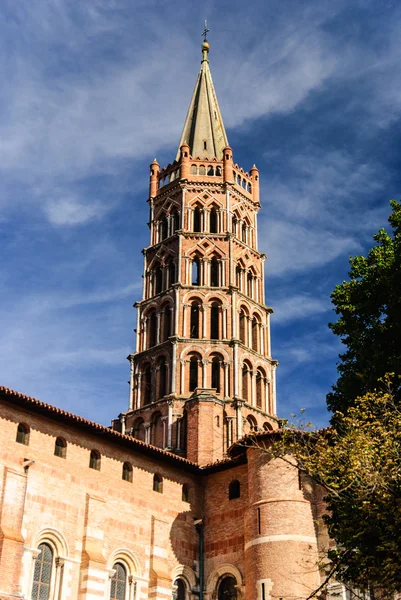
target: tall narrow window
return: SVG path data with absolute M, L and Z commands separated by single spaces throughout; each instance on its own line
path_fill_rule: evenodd
M 176 600 L 185 600 L 187 596 L 186 591 L 186 587 L 184 581 L 180 578 L 175 580 L 174 585 L 176 589 L 176 591 L 175 596 Z
M 172 227 L 172 231 L 173 233 L 179 229 L 180 225 L 180 220 L 178 211 L 174 211 L 171 216 Z
M 192 285 L 200 286 L 200 262 L 198 257 L 194 257 L 196 258 L 192 261 Z
M 165 217 L 163 217 L 160 222 L 160 226 L 159 224 L 160 230 L 160 241 L 165 239 L 168 235 L 168 225 L 167 218 Z
M 132 465 L 128 462 L 124 462 L 122 472 L 122 478 L 124 481 L 131 482 L 132 484 L 133 478 L 133 470 Z
M 262 409 L 263 407 L 263 380 L 261 372 L 258 369 L 256 376 L 256 405 L 257 407 Z
M 61 437 L 57 437 L 55 443 L 54 455 L 62 458 L 66 458 L 67 445 L 66 441 L 62 438 Z
M 240 291 L 242 291 L 241 288 L 241 275 L 242 271 L 241 267 L 237 266 L 236 269 L 236 284 Z
M 216 389 L 216 393 L 220 393 L 220 359 L 217 357 L 213 357 L 212 362 L 212 388 Z
M 162 476 L 156 473 L 153 478 L 153 491 L 155 491 L 159 493 L 163 493 L 163 481 Z
M 199 304 L 196 302 L 192 302 L 191 306 L 190 323 L 190 337 L 196 339 L 200 338 L 199 337 Z
M 151 312 L 151 313 L 149 321 L 149 347 L 152 347 L 156 345 L 157 333 L 157 317 L 156 312 L 155 310 Z
M 182 501 L 187 502 L 189 502 L 189 489 L 187 484 L 183 484 L 182 487 Z
M 20 423 L 17 428 L 16 442 L 26 445 L 29 445 L 29 438 L 30 432 L 29 428 L 26 424 Z
M 120 563 L 115 563 L 113 566 L 114 574 L 111 579 L 110 596 L 110 600 L 125 600 L 126 596 L 126 587 L 127 573 L 126 569 L 124 565 Z
M 252 290 L 253 277 L 251 272 L 248 272 L 247 279 L 247 295 L 252 298 L 253 297 Z
M 239 320 L 239 334 L 240 340 L 245 346 L 246 342 L 246 336 L 245 338 L 246 332 L 245 334 L 246 326 L 245 328 L 246 321 L 246 317 L 245 313 L 241 309 Z
M 101 457 L 100 453 L 96 450 L 92 450 L 90 454 L 89 468 L 96 470 L 100 470 L 101 466 Z
M 219 319 L 220 307 L 217 303 L 213 303 L 211 307 L 210 322 L 210 338 L 213 339 L 219 339 Z
M 248 400 L 248 392 L 249 394 L 248 387 L 248 369 L 246 365 L 244 365 L 242 371 L 242 396 L 244 400 Z
M 229 500 L 235 499 L 240 497 L 240 483 L 238 480 L 234 480 L 230 482 L 229 487 Z
M 148 365 L 145 370 L 143 374 L 143 402 L 145 406 L 151 402 L 152 380 L 152 374 L 151 367 L 152 366 Z
M 252 320 L 252 346 L 253 350 L 258 351 L 258 330 L 259 332 L 258 322 L 255 316 Z
M 198 359 L 196 356 L 192 356 L 190 360 L 190 387 L 189 391 L 194 391 L 198 386 Z
M 173 261 L 171 261 L 168 266 L 168 273 L 169 277 L 168 284 L 169 286 L 173 285 L 176 281 L 176 274 L 175 265 Z
M 213 207 L 210 212 L 210 233 L 217 233 L 217 212 L 215 207 Z
M 246 243 L 247 239 L 247 227 L 245 223 L 243 223 L 242 228 L 242 241 Z
M 162 315 L 163 319 L 163 341 L 165 341 L 170 337 L 171 333 L 171 319 L 170 312 L 171 314 L 170 308 L 167 304 L 164 308 Z
M 40 554 L 36 558 L 34 564 L 34 572 L 31 599 L 34 600 L 48 600 L 50 597 L 50 591 L 51 579 L 53 564 L 53 552 L 50 546 L 46 542 L 39 545 Z
M 159 399 L 163 398 L 166 394 L 167 386 L 167 368 L 165 359 L 164 358 L 160 360 L 159 367 L 159 378 L 158 395 Z
M 163 274 L 161 266 L 160 265 L 156 268 L 155 273 L 155 294 L 157 294 L 161 292 L 163 288 Z
M 199 206 L 196 206 L 193 213 L 193 228 L 194 232 L 200 232 L 201 230 L 201 210 Z
M 216 257 L 213 257 L 211 261 L 211 286 L 216 287 L 220 286 L 219 285 L 219 262 Z

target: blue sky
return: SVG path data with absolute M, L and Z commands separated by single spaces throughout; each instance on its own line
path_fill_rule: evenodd
M 267 0 L 263 1 L 125 0 L 2 0 L 0 7 L 0 278 L 1 384 L 106 424 L 128 405 L 128 355 L 134 348 L 135 312 L 131 305 L 141 297 L 142 248 L 148 244 L 147 217 L 148 165 L 155 155 L 163 166 L 173 160 L 200 63 L 202 20 L 208 18 L 211 70 L 235 161 L 248 170 L 255 161 L 261 172 L 260 248 L 266 253 L 266 300 L 275 310 L 272 320 L 273 356 L 278 359 L 278 412 L 283 417 L 306 406 L 308 417 L 318 425 L 326 424 L 325 396 L 336 379 L 336 360 L 342 346 L 326 325 L 333 317 L 329 296 L 335 285 L 347 276 L 349 255 L 365 252 L 371 245 L 372 234 L 387 222 L 390 198 L 400 198 L 401 90 L 401 4 L 394 1 Z

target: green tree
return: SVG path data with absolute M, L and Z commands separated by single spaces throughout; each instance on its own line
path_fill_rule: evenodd
M 326 577 L 321 587 L 312 594 L 309 598 L 324 598 L 328 583 L 334 579 L 343 583 L 350 589 L 360 590 L 354 594 L 354 598 L 367 598 L 362 593 L 369 592 L 369 597 L 384 600 L 393 600 L 395 592 L 401 592 L 401 409 L 392 392 L 387 380 L 387 389 L 371 392 L 357 398 L 346 414 L 336 413 L 336 426 L 322 431 L 301 431 L 288 426 L 276 434 L 274 442 L 267 438 L 262 441 L 257 435 L 248 442 L 275 457 L 290 461 L 295 457 L 298 469 L 306 474 L 326 491 L 327 513 L 324 518 L 330 537 L 336 543 L 335 548 L 329 549 L 320 566 Z
M 350 259 L 351 268 L 349 274 L 350 279 L 337 286 L 331 296 L 338 317 L 338 321 L 329 325 L 333 332 L 340 337 L 346 348 L 346 352 L 340 355 L 340 361 L 338 365 L 339 379 L 327 397 L 328 408 L 334 412 L 338 410 L 344 412 L 353 404 L 356 398 L 374 389 L 378 380 L 388 372 L 393 372 L 397 375 L 401 374 L 401 204 L 396 201 L 391 201 L 392 212 L 388 220 L 392 228 L 392 236 L 382 229 L 374 236 L 375 244 L 366 256 L 357 256 Z M 394 391 L 395 399 L 401 400 L 401 389 L 399 385 Z

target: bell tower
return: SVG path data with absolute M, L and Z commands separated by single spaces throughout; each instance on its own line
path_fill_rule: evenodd
M 209 44 L 205 38 L 202 47 L 201 67 L 192 97 L 175 160 L 162 169 L 155 159 L 150 166 L 149 209 L 150 244 L 144 250 L 143 295 L 137 304 L 136 352 L 130 356 L 130 395 L 129 408 L 114 425 L 148 443 L 170 450 L 200 464 L 206 464 L 223 458 L 228 447 L 248 431 L 276 428 L 275 360 L 271 356 L 269 317 L 272 310 L 264 304 L 264 254 L 258 251 L 257 215 L 260 208 L 258 170 L 255 165 L 247 172 L 233 162 L 233 154 L 228 142 L 209 67 Z

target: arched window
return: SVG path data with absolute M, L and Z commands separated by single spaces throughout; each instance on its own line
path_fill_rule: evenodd
M 247 228 L 246 223 L 243 223 L 242 228 L 242 241 L 246 243 L 247 239 Z
M 174 583 L 174 587 L 176 588 L 175 593 L 175 600 L 186 600 L 186 587 L 184 582 L 181 578 L 177 578 Z
M 191 165 L 190 172 L 193 175 L 197 175 L 197 166 L 195 165 Z
M 216 168 L 216 176 L 221 176 L 222 172 L 221 174 L 221 168 L 222 167 L 218 166 Z
M 167 341 L 171 334 L 171 315 L 170 306 L 165 304 L 162 308 L 162 337 L 163 341 Z
M 248 415 L 247 418 L 248 426 L 250 431 L 258 431 L 258 427 L 257 422 L 254 416 L 252 415 Z
M 207 175 L 210 176 L 214 176 L 214 170 L 213 166 L 209 166 L 207 171 Z
M 213 339 L 219 339 L 219 323 L 220 307 L 218 303 L 214 302 L 211 307 L 210 320 L 210 338 Z
M 163 479 L 161 475 L 157 473 L 155 473 L 153 479 L 153 491 L 160 493 L 163 493 Z
M 158 366 L 158 399 L 162 398 L 166 395 L 167 391 L 167 367 L 165 358 L 164 357 L 159 360 Z
M 197 258 L 196 256 L 192 262 L 192 285 L 200 286 L 200 262 L 198 256 Z
M 229 500 L 235 499 L 240 497 L 240 483 L 238 480 L 234 480 L 230 482 L 229 487 Z
M 157 335 L 157 318 L 156 311 L 154 310 L 150 313 L 149 324 L 149 348 L 154 346 L 156 345 Z
M 180 225 L 180 223 L 179 214 L 177 210 L 174 210 L 171 215 L 172 233 L 173 233 L 179 229 Z
M 252 349 L 256 351 L 258 351 L 258 340 L 259 324 L 255 316 L 252 320 Z
M 122 470 L 122 479 L 125 481 L 132 483 L 133 479 L 133 470 L 132 465 L 128 462 L 124 462 Z
M 139 418 L 135 420 L 132 431 L 132 434 L 134 438 L 142 441 L 145 441 L 145 433 L 144 420 L 141 418 Z
M 55 441 L 55 444 L 54 455 L 62 458 L 66 458 L 67 445 L 66 441 L 62 438 L 61 437 L 57 437 Z
M 152 415 L 151 422 L 151 443 L 155 446 L 161 448 L 164 446 L 163 423 L 161 414 L 158 412 Z
M 196 356 L 191 356 L 190 361 L 190 372 L 189 391 L 194 391 L 198 386 L 198 357 Z
M 163 287 L 163 274 L 161 266 L 160 265 L 156 267 L 155 274 L 155 294 L 159 294 L 162 291 Z
M 241 288 L 241 278 L 242 270 L 240 266 L 237 266 L 236 269 L 236 284 L 240 291 L 242 291 Z
M 258 369 L 257 373 L 256 374 L 256 406 L 259 408 L 263 409 L 263 388 L 264 378 L 262 372 Z
M 147 365 L 143 374 L 142 381 L 143 379 L 143 404 L 146 405 L 150 403 L 152 399 L 152 373 L 151 366 Z
M 205 175 L 206 173 L 206 169 L 204 165 L 201 165 L 199 168 L 199 175 Z
M 92 450 L 90 454 L 89 468 L 100 471 L 101 465 L 101 456 L 98 450 Z
M 218 600 L 237 600 L 237 588 L 236 590 L 237 583 L 235 578 L 230 575 L 225 575 L 220 581 L 218 588 Z
M 41 543 L 39 546 L 39 555 L 35 558 L 34 567 L 34 572 L 31 599 L 34 600 L 48 600 L 50 597 L 50 589 L 53 565 L 53 549 L 46 543 Z
M 239 322 L 239 337 L 241 342 L 245 345 L 246 343 L 246 316 L 243 310 L 240 311 Z
M 176 281 L 176 271 L 174 262 L 171 260 L 168 264 L 166 268 L 167 276 L 168 276 L 167 285 L 169 287 L 173 285 Z
M 218 232 L 217 225 L 217 211 L 215 207 L 213 206 L 210 212 L 210 233 L 216 233 Z
M 168 235 L 168 225 L 167 218 L 165 217 L 163 217 L 160 221 L 159 227 L 160 235 L 159 241 L 164 240 Z
M 249 373 L 248 367 L 245 363 L 243 366 L 242 373 L 242 397 L 245 401 L 249 399 L 249 387 L 248 383 Z
M 114 574 L 111 579 L 110 596 L 110 600 L 125 600 L 126 596 L 127 571 L 125 567 L 122 563 L 117 562 L 113 566 Z
M 247 295 L 252 298 L 253 294 L 252 293 L 252 287 L 253 277 L 251 272 L 248 272 L 247 279 Z
M 16 441 L 17 442 L 25 445 L 29 445 L 30 430 L 29 426 L 23 423 L 19 423 L 17 428 Z
M 185 502 L 189 502 L 189 489 L 187 484 L 183 484 L 182 487 L 182 501 Z
M 199 304 L 195 301 L 193 301 L 191 305 L 190 322 L 190 338 L 197 339 L 199 338 L 199 316 L 200 308 Z
M 212 371 L 211 375 L 212 385 L 211 387 L 215 389 L 217 393 L 220 393 L 220 361 L 219 357 L 215 356 L 212 360 L 211 367 Z
M 199 205 L 196 205 L 194 209 L 193 216 L 193 231 L 196 232 L 201 232 L 201 209 Z
M 216 287 L 220 286 L 219 285 L 219 262 L 217 258 L 213 257 L 211 261 L 211 286 Z

